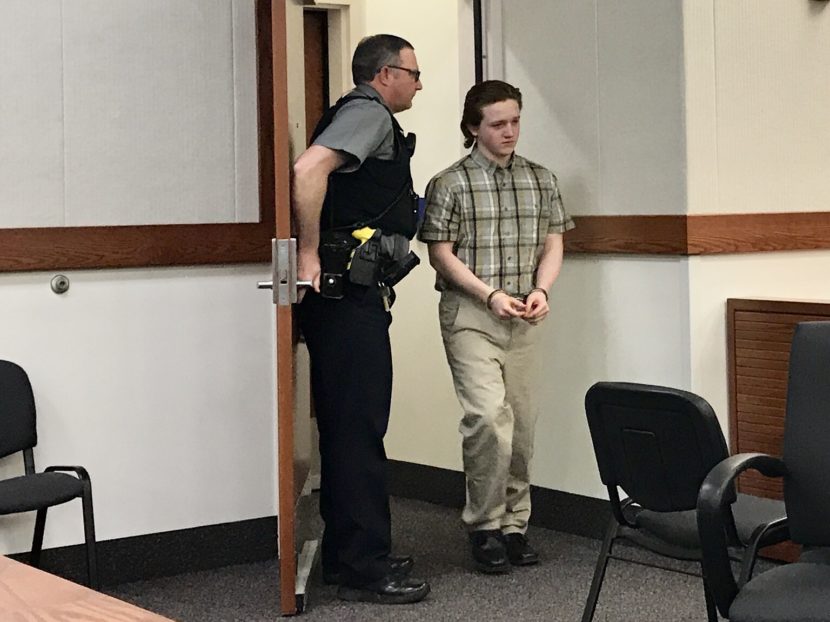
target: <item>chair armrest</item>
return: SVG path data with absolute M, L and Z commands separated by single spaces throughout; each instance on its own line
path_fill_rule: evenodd
M 759 548 L 770 546 L 790 540 L 788 520 L 786 516 L 779 519 L 774 520 L 764 525 L 758 526 L 751 536 L 751 542 L 757 542 Z
M 729 507 L 728 493 L 732 488 L 733 481 L 744 471 L 754 469 L 768 477 L 783 477 L 786 473 L 786 468 L 782 460 L 765 454 L 749 453 L 730 456 L 719 463 L 709 472 L 702 485 L 698 496 L 697 509 L 697 520 L 703 557 L 702 562 L 704 577 L 719 610 L 724 617 L 728 617 L 729 608 L 739 590 L 730 564 L 727 545 L 727 524 L 724 518 Z
M 84 481 L 90 481 L 89 475 L 86 469 L 81 466 L 50 466 L 44 469 L 44 472 L 72 472 L 80 479 Z

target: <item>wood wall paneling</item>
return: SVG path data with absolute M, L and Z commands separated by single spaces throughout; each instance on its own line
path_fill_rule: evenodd
M 101 268 L 263 262 L 270 261 L 270 241 L 274 231 L 273 122 L 266 113 L 272 109 L 269 51 L 263 49 L 262 30 L 258 27 L 260 156 L 260 224 L 155 225 L 149 226 L 0 229 L 0 272 L 62 269 Z M 565 234 L 565 250 L 570 253 L 662 255 L 684 256 L 735 253 L 830 249 L 830 212 L 813 213 L 688 216 L 575 216 L 577 228 Z
M 702 255 L 757 252 L 830 249 L 830 212 L 796 212 L 769 214 L 747 214 L 627 216 L 575 216 L 577 228 L 565 234 L 565 250 L 571 253 L 670 255 Z
M 565 251 L 575 253 L 612 253 L 635 254 L 678 255 L 686 254 L 687 245 L 685 216 L 584 216 L 575 218 L 576 228 L 565 234 Z
M 830 248 L 830 212 L 795 212 L 791 213 L 694 215 L 687 216 L 687 254 L 709 254 L 759 252 L 826 249 Z

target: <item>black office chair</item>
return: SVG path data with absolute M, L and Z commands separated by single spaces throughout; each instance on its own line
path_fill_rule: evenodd
M 713 409 L 704 399 L 692 393 L 665 387 L 630 383 L 599 382 L 589 389 L 585 399 L 586 411 L 601 480 L 606 485 L 611 505 L 612 516 L 604 538 L 582 619 L 587 622 L 592 620 L 609 559 L 632 561 L 611 554 L 617 540 L 626 540 L 653 552 L 675 559 L 700 562 L 702 555 L 697 527 L 695 507 L 700 487 L 709 470 L 729 455 L 727 446 Z M 743 562 L 742 576 L 751 575 L 758 548 L 781 541 L 783 535 L 768 526 L 783 516 L 783 503 L 740 495 L 730 488 L 724 502 L 725 525 L 730 557 Z M 714 604 L 704 585 L 708 617 L 711 622 L 718 620 Z M 618 489 L 629 496 L 621 502 Z
M 791 348 L 782 459 L 756 453 L 735 455 L 718 464 L 703 482 L 698 501 L 698 518 L 703 546 L 703 565 L 709 588 L 721 614 L 733 622 L 802 622 L 830 620 L 830 477 L 830 322 L 806 322 L 796 326 Z M 729 561 L 721 508 L 726 504 L 735 478 L 746 469 L 754 469 L 769 477 L 783 477 L 787 527 L 791 540 L 802 545 L 802 553 L 797 563 L 780 566 L 762 573 L 743 585 L 735 581 Z
M 80 497 L 82 501 L 84 527 L 87 557 L 88 583 L 90 587 L 98 588 L 97 566 L 91 485 L 86 469 L 78 466 L 50 466 L 40 473 L 35 472 L 33 449 L 37 442 L 35 402 L 29 378 L 21 367 L 12 362 L 0 360 L 0 459 L 19 451 L 23 451 L 25 475 L 0 481 L 0 515 L 37 510 L 30 563 L 37 567 L 40 561 L 47 509 Z

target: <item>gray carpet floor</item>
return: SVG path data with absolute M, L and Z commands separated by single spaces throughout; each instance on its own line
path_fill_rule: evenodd
M 543 560 L 537 567 L 515 568 L 509 575 L 487 576 L 474 572 L 457 510 L 412 500 L 392 499 L 395 553 L 413 554 L 417 560 L 414 575 L 428 579 L 433 590 L 426 600 L 418 604 L 391 606 L 347 603 L 336 599 L 336 588 L 322 585 L 318 567 L 310 580 L 308 607 L 300 620 L 377 621 L 543 621 L 580 621 L 599 548 L 600 541 L 532 527 L 528 534 Z M 254 622 L 280 620 L 278 612 L 278 566 L 276 560 L 121 585 L 109 590 L 109 594 L 180 622 Z M 700 578 L 624 562 L 611 560 L 594 620 L 598 622 L 705 621 L 706 615 Z M 643 554 L 630 550 L 631 558 L 645 559 Z

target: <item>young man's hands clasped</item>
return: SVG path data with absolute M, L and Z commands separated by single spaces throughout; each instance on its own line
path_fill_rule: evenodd
M 531 324 L 539 324 L 548 314 L 550 309 L 547 298 L 542 290 L 535 290 L 529 294 L 524 302 L 502 291 L 497 292 L 489 299 L 488 308 L 498 318 L 504 320 L 515 317 L 523 319 Z

